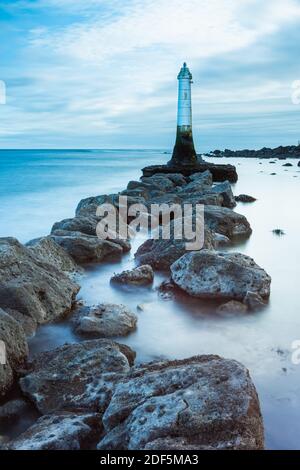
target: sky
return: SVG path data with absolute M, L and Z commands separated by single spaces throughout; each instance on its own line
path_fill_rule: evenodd
M 175 142 L 177 98 L 177 73 L 185 60 L 193 75 L 193 131 L 196 148 L 200 152 L 225 148 L 236 149 L 297 144 L 300 139 L 300 104 L 292 101 L 293 85 L 300 77 L 300 0 L 16 0 L 0 0 L 0 95 L 6 87 L 6 104 L 0 99 L 0 148 L 157 148 L 171 150 Z

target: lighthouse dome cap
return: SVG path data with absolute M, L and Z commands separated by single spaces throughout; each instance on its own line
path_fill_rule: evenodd
M 180 79 L 188 79 L 192 80 L 192 75 L 188 67 L 187 66 L 186 62 L 184 62 L 183 66 L 180 71 L 177 78 Z

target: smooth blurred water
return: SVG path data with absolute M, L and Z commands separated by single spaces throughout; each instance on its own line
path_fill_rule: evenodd
M 300 338 L 299 285 L 300 269 L 299 264 L 300 256 L 299 231 L 300 170 L 292 160 L 293 167 L 283 167 L 283 160 L 271 165 L 268 160 L 235 159 L 231 162 L 238 166 L 239 182 L 233 187 L 235 194 L 246 193 L 256 196 L 257 200 L 254 204 L 238 204 L 236 211 L 245 214 L 252 225 L 253 233 L 247 242 L 232 248 L 252 256 L 272 277 L 272 291 L 269 306 L 262 312 L 244 315 L 216 315 L 213 305 L 182 295 L 172 300 L 162 300 L 155 289 L 166 276 L 157 274 L 154 286 L 149 288 L 124 289 L 111 286 L 109 281 L 112 274 L 134 265 L 134 254 L 142 239 L 138 238 L 134 241 L 131 253 L 125 255 L 120 263 L 106 263 L 90 267 L 80 281 L 82 285 L 79 297 L 89 304 L 104 302 L 124 303 L 136 311 L 138 304 L 143 304 L 143 311 L 137 311 L 139 319 L 137 331 L 122 340 L 136 350 L 138 362 L 160 357 L 181 358 L 199 354 L 217 354 L 238 360 L 248 367 L 258 391 L 265 423 L 267 447 L 275 449 L 300 449 L 300 367 L 291 363 L 292 342 Z M 0 152 L 1 182 L 0 196 L 1 226 L 1 235 L 13 235 L 25 240 L 49 232 L 54 221 L 72 216 L 79 199 L 92 195 L 113 192 L 124 188 L 129 180 L 138 178 L 143 165 L 167 161 L 169 157 L 161 152 L 141 151 L 106 151 L 89 153 L 71 152 L 7 152 Z M 61 323 L 42 327 L 31 342 L 31 353 L 51 348 L 67 342 L 79 341 L 72 331 L 68 320 Z M 282 228 L 286 234 L 281 237 L 275 236 L 271 231 L 276 228 Z

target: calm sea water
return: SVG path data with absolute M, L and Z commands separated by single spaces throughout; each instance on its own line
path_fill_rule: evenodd
M 126 290 L 110 286 L 109 281 L 112 274 L 134 265 L 133 255 L 142 240 L 136 239 L 131 253 L 125 256 L 120 264 L 107 263 L 91 267 L 81 280 L 82 288 L 78 296 L 90 304 L 106 302 L 124 303 L 136 311 L 137 304 L 143 304 L 144 311 L 138 311 L 139 321 L 137 331 L 122 340 L 136 350 L 138 362 L 160 357 L 181 358 L 197 354 L 213 353 L 238 360 L 248 367 L 258 391 L 265 423 L 267 448 L 276 449 L 300 449 L 300 366 L 292 364 L 292 342 L 300 338 L 299 284 L 300 272 L 300 249 L 299 238 L 300 220 L 298 206 L 300 198 L 300 172 L 293 160 L 293 167 L 284 168 L 282 160 L 272 164 L 267 160 L 233 159 L 239 174 L 239 181 L 234 187 L 235 194 L 248 193 L 258 198 L 254 204 L 239 204 L 235 210 L 246 215 L 253 228 L 253 234 L 247 242 L 233 248 L 253 257 L 272 277 L 272 292 L 269 306 L 263 312 L 246 315 L 217 315 L 203 302 L 183 296 L 174 300 L 165 301 L 160 299 L 155 288 L 165 277 L 157 274 L 154 288 Z M 169 160 L 169 156 L 160 151 L 127 151 L 75 151 L 0 151 L 0 236 L 13 235 L 23 241 L 49 233 L 53 222 L 66 217 L 72 217 L 78 201 L 87 196 L 114 192 L 123 189 L 130 179 L 137 179 L 143 166 Z M 55 347 L 66 342 L 78 341 L 67 322 L 41 327 L 31 343 L 31 353 Z M 271 232 L 275 228 L 282 228 L 286 234 L 281 237 L 276 236 Z

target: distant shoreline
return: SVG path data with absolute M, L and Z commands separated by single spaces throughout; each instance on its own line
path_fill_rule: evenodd
M 282 160 L 289 158 L 294 159 L 300 159 L 300 145 L 296 146 L 281 146 L 274 148 L 269 148 L 265 147 L 259 150 L 250 150 L 248 149 L 232 151 L 234 150 L 225 149 L 224 151 L 219 150 L 215 150 L 211 152 L 202 154 L 205 157 L 234 158 L 256 158 L 265 159 L 276 158 Z

